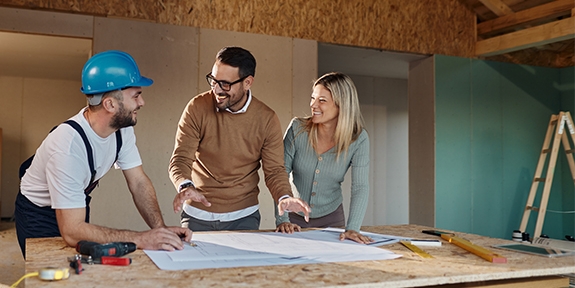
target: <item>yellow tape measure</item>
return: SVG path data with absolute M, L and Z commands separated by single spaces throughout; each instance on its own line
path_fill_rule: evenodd
M 409 243 L 408 241 L 401 240 L 400 243 L 418 255 L 423 258 L 433 258 L 432 256 L 424 251 L 418 247 Z
M 39 275 L 38 275 L 41 280 L 49 280 L 47 281 L 59 280 L 68 279 L 70 275 L 69 268 L 55 268 L 49 267 L 47 268 L 43 268 L 38 271 Z

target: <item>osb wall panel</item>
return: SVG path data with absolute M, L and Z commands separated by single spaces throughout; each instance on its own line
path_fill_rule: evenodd
M 171 1 L 145 0 L 0 0 L 0 5 L 23 8 L 52 10 L 104 16 L 125 17 L 161 23 L 205 28 L 316 40 L 322 42 L 424 54 L 440 54 L 464 57 L 473 57 L 475 37 L 474 13 L 458 0 L 437 0 L 415 1 L 393 0 L 384 1 L 376 0 L 294 0 L 286 1 L 264 0 L 177 0 Z

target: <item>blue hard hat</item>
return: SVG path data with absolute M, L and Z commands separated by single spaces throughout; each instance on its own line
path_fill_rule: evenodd
M 137 86 L 149 86 L 153 83 L 152 79 L 142 76 L 134 59 L 129 54 L 122 51 L 111 50 L 95 54 L 86 62 L 82 71 L 82 85 L 81 89 L 82 93 L 89 95 L 102 93 Z

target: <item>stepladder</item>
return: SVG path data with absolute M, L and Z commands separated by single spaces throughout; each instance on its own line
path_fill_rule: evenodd
M 562 143 L 571 173 L 572 180 L 575 181 L 575 163 L 573 155 L 574 151 L 571 147 L 571 143 L 575 143 L 575 131 L 572 118 L 570 112 L 560 112 L 551 116 L 546 134 L 527 201 L 520 226 L 520 231 L 525 232 L 529 221 L 531 211 L 538 211 L 533 237 L 540 237 L 542 230 L 552 184 L 560 146 Z M 539 190 L 539 183 L 544 183 L 539 205 L 538 207 L 533 205 Z M 545 166 L 547 166 L 545 177 L 541 177 Z

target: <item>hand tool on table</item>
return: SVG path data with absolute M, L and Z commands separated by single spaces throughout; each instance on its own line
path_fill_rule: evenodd
M 404 240 L 400 240 L 399 242 L 410 250 L 418 255 L 423 258 L 433 258 L 431 255 L 426 252 L 415 245 L 412 244 L 408 241 Z
M 443 239 L 472 253 L 490 262 L 495 263 L 507 263 L 507 258 L 504 257 L 489 250 L 478 245 L 474 244 L 469 241 L 459 237 L 456 237 L 454 233 L 447 232 L 436 230 L 424 230 L 423 233 L 439 236 Z
M 77 254 L 73 257 L 68 257 L 68 261 L 70 262 L 70 267 L 73 268 L 76 274 L 81 274 L 84 270 L 82 266 L 81 255 L 79 254 Z
M 82 240 L 77 243 L 76 247 L 76 251 L 80 253 L 68 258 L 71 267 L 75 270 L 76 274 L 80 274 L 83 270 L 81 263 L 110 265 L 123 266 L 131 265 L 131 258 L 123 258 L 119 257 L 135 251 L 137 247 L 135 243 L 131 242 L 113 242 L 102 244 L 90 241 Z
M 107 265 L 126 266 L 131 264 L 131 258 L 118 257 L 108 256 L 103 256 L 96 259 L 91 256 L 87 255 L 76 254 L 76 256 L 68 257 L 68 261 L 71 262 L 71 265 L 77 272 L 75 273 L 79 274 L 76 267 L 79 265 L 74 263 L 85 263 L 90 265 L 97 264 Z M 79 264 L 81 270 L 81 264 L 80 265 Z
M 80 253 L 80 254 L 92 256 L 94 260 L 101 258 L 103 256 L 113 256 L 117 257 L 122 256 L 135 251 L 137 247 L 135 243 L 131 242 L 113 242 L 102 244 L 94 242 L 83 240 L 77 243 L 76 247 L 76 251 Z

